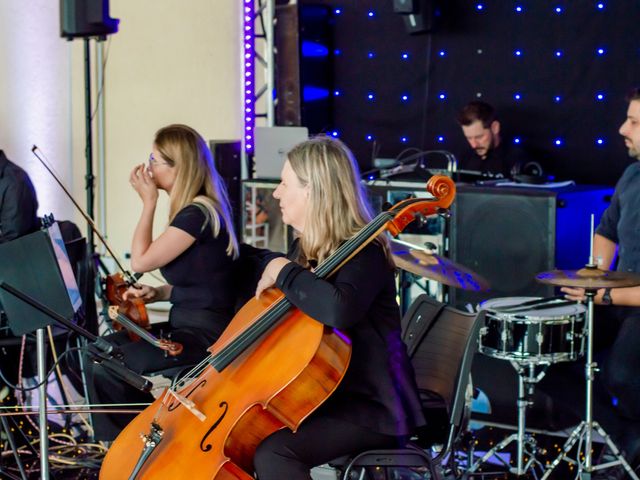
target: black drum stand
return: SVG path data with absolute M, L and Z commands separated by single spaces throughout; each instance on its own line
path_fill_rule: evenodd
M 541 370 L 536 372 L 538 365 L 531 363 L 526 364 L 518 361 L 510 361 L 518 375 L 518 397 L 517 401 L 518 417 L 517 431 L 498 443 L 470 466 L 468 473 L 474 473 L 483 464 L 498 452 L 502 451 L 506 446 L 513 442 L 517 442 L 517 450 L 516 467 L 511 469 L 511 473 L 521 477 L 530 471 L 535 475 L 534 471 L 537 466 L 543 472 L 545 467 L 536 459 L 537 447 L 535 439 L 530 435 L 526 433 L 526 409 L 532 403 L 530 399 L 534 392 L 535 385 L 544 378 L 548 365 L 543 365 Z M 525 456 L 529 457 L 525 464 Z
M 593 385 L 594 375 L 597 370 L 597 365 L 593 360 L 593 311 L 594 299 L 597 289 L 593 288 L 585 290 L 585 295 L 587 299 L 587 324 L 586 328 L 587 346 L 587 355 L 585 367 L 586 389 L 586 404 L 585 419 L 574 429 L 565 443 L 560 454 L 551 464 L 541 479 L 546 480 L 563 459 L 577 465 L 578 471 L 576 477 L 582 480 L 590 480 L 593 472 L 599 470 L 604 470 L 621 464 L 632 480 L 640 480 L 638 476 L 630 466 L 620 451 L 605 431 L 593 418 Z M 592 447 L 594 429 L 602 438 L 617 460 L 594 466 L 592 460 Z M 569 453 L 579 440 L 576 459 L 567 458 Z M 581 452 L 584 460 L 580 460 Z

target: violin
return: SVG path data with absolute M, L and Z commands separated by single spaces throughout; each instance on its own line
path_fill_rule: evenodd
M 351 342 L 345 334 L 334 328 L 321 324 L 293 306 L 281 291 L 271 287 L 259 299 L 253 298 L 238 312 L 222 335 L 209 350 L 210 355 L 160 396 L 122 431 L 111 446 L 102 464 L 99 479 L 104 480 L 128 478 L 132 480 L 177 479 L 253 480 L 253 455 L 259 444 L 276 430 L 286 427 L 293 431 L 331 395 L 345 375 L 351 355 Z M 313 270 L 319 278 L 328 278 L 386 229 L 395 236 L 417 217 L 445 213 L 455 197 L 455 185 L 449 177 L 433 176 L 426 187 L 434 198 L 407 199 L 380 214 Z
M 109 305 L 117 307 L 118 313 L 125 316 L 142 328 L 149 330 L 150 324 L 145 304 L 143 300 L 138 298 L 133 298 L 129 300 L 124 300 L 124 294 L 131 285 L 129 282 L 125 281 L 121 273 L 115 273 L 106 277 L 105 285 L 106 295 Z M 129 336 L 131 340 L 135 341 L 139 340 L 139 336 L 133 332 L 129 332 Z M 119 331 L 124 328 L 119 322 L 114 322 L 114 329 Z
M 157 347 L 163 350 L 170 356 L 176 356 L 183 352 L 183 346 L 179 343 L 164 339 L 159 339 L 150 333 L 150 324 L 145 304 L 143 300 L 138 298 L 133 298 L 127 301 L 123 298 L 126 291 L 131 285 L 131 281 L 125 281 L 121 272 L 106 276 L 106 296 L 109 303 L 108 315 L 113 322 L 113 326 L 115 330 L 119 331 L 124 328 L 128 330 L 129 338 L 133 341 L 138 341 L 142 338 Z

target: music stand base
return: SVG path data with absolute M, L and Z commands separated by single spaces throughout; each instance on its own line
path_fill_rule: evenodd
M 593 421 L 590 428 L 588 422 L 582 421 L 572 432 L 564 445 L 560 454 L 552 463 L 541 478 L 541 480 L 547 479 L 554 469 L 559 465 L 562 460 L 578 465 L 578 472 L 576 478 L 583 480 L 590 480 L 591 476 L 594 472 L 611 468 L 621 464 L 629 476 L 634 480 L 640 480 L 638 476 L 631 467 L 610 437 L 597 421 Z M 580 438 L 586 434 L 588 430 L 595 430 L 605 441 L 606 445 L 617 460 L 590 467 L 590 471 L 585 470 L 581 461 L 567 458 L 569 452 Z M 576 452 L 576 457 L 579 458 L 580 450 Z

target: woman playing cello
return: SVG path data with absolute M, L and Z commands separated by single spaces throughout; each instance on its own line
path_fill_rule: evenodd
M 238 245 L 233 229 L 230 207 L 224 185 L 214 166 L 211 154 L 203 138 L 193 129 L 184 125 L 171 125 L 161 129 L 156 133 L 148 163 L 136 166 L 131 173 L 130 182 L 142 201 L 142 213 L 133 236 L 131 255 L 131 267 L 138 272 L 148 272 L 159 268 L 168 283 L 159 287 L 143 285 L 138 288 L 129 288 L 124 298 L 141 298 L 147 303 L 168 299 L 172 304 L 168 323 L 154 327 L 184 346 L 184 352 L 174 357 L 166 357 L 162 351 L 145 342 L 130 342 L 125 331 L 107 337 L 113 343 L 119 345 L 124 355 L 124 361 L 132 370 L 142 374 L 178 366 L 198 363 L 206 354 L 206 350 L 218 337 L 233 316 L 235 299 L 231 278 L 232 264 L 238 253 Z M 92 403 L 151 402 L 151 396 L 138 391 L 110 375 L 107 371 L 97 366 L 92 366 L 93 374 L 90 379 L 89 390 Z M 112 440 L 131 419 L 131 415 L 99 415 L 95 417 L 96 439 Z M 169 225 L 159 237 L 152 239 L 153 223 L 159 189 L 168 193 L 170 201 Z
M 330 398 L 293 432 L 283 428 L 266 438 L 256 450 L 254 464 L 259 480 L 310 479 L 309 470 L 334 458 L 366 449 L 392 447 L 424 422 L 412 368 L 400 335 L 400 315 L 396 299 L 394 268 L 390 259 L 386 240 L 382 236 L 362 249 L 332 277 L 321 279 L 312 270 L 371 220 L 371 214 L 359 181 L 360 177 L 353 155 L 343 143 L 330 137 L 316 137 L 300 144 L 291 150 L 282 170 L 281 181 L 273 195 L 279 201 L 284 223 L 293 227 L 298 235 L 287 257 L 274 259 L 268 264 L 258 285 L 256 295 L 273 286 L 279 288 L 294 306 L 321 323 L 341 329 L 352 341 L 352 357 L 344 378 Z

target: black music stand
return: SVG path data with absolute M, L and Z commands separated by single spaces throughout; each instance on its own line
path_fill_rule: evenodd
M 58 225 L 55 223 L 48 228 L 0 245 L 0 283 L 9 283 L 18 290 L 38 300 L 49 309 L 58 312 L 67 320 L 71 321 L 81 304 L 79 292 Z M 49 479 L 47 421 L 47 388 L 45 346 L 45 327 L 54 323 L 52 318 L 1 288 L 0 301 L 5 311 L 9 327 L 16 336 L 36 331 L 37 358 L 37 372 L 40 385 L 38 389 L 39 395 L 40 458 L 41 478 Z

